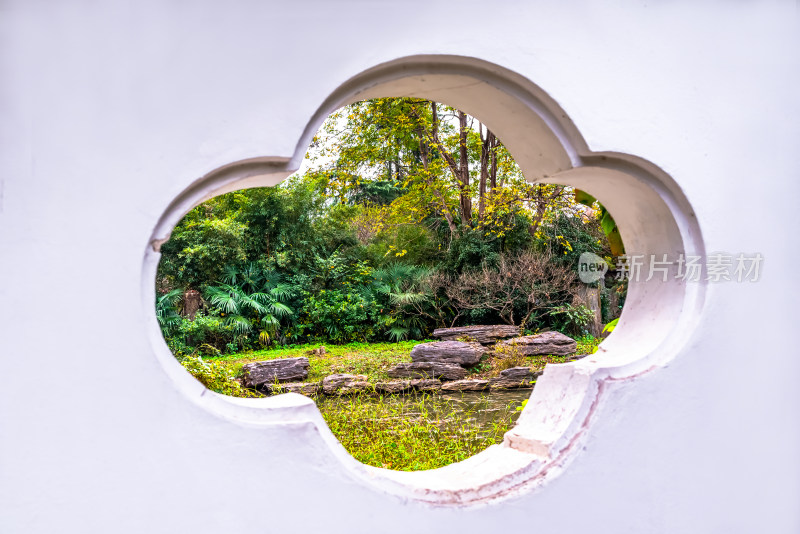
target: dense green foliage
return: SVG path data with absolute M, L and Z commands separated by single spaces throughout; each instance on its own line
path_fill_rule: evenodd
M 457 110 L 418 99 L 381 99 L 354 104 L 338 112 L 327 121 L 309 150 L 309 168 L 279 186 L 239 191 L 213 198 L 188 213 L 161 248 L 162 260 L 159 267 L 157 313 L 165 337 L 175 354 L 220 354 L 313 341 L 332 343 L 422 339 L 435 328 L 480 323 L 512 323 L 528 329 L 563 328 L 579 335 L 586 318 L 583 309 L 572 307 L 577 257 L 586 250 L 609 258 L 609 251 L 594 211 L 575 203 L 567 187 L 529 184 L 498 139 L 484 126 Z M 200 293 L 191 310 L 186 296 L 191 289 Z

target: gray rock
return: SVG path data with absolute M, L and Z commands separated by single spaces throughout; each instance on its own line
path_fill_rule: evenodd
M 431 362 L 452 363 L 464 366 L 469 366 L 477 364 L 480 360 L 481 356 L 488 351 L 480 343 L 472 342 L 448 341 L 440 341 L 419 344 L 413 347 L 411 354 L 411 358 L 413 362 Z
M 322 382 L 322 390 L 327 395 L 343 395 L 359 393 L 367 391 L 373 391 L 373 385 L 367 381 L 367 377 L 363 375 L 339 374 L 333 374 L 324 378 Z
M 440 390 L 442 386 L 442 381 L 435 379 L 416 379 L 409 382 L 416 390 L 421 391 L 436 391 Z
M 432 335 L 436 338 L 446 341 L 457 340 L 461 337 L 468 337 L 484 345 L 491 345 L 502 339 L 511 338 L 520 335 L 519 327 L 508 325 L 477 325 L 473 326 L 435 329 Z
M 445 380 L 456 380 L 464 378 L 467 373 L 465 369 L 458 365 L 450 363 L 426 362 L 414 362 L 410 363 L 400 363 L 386 372 L 389 376 L 395 378 L 439 378 Z
M 270 386 L 270 392 L 276 394 L 292 392 L 302 394 L 306 396 L 313 396 L 318 395 L 321 391 L 321 382 L 293 382 L 291 383 L 274 384 Z
M 481 379 L 466 379 L 443 383 L 441 390 L 444 392 L 467 391 L 483 391 L 489 389 L 490 384 L 489 380 Z
M 522 366 L 517 366 L 519 367 L 514 367 L 503 370 L 499 373 L 499 376 L 508 379 L 516 380 L 533 379 L 534 375 L 533 371 L 530 367 Z M 542 373 L 537 372 L 537 376 Z
M 558 332 L 545 332 L 540 334 L 513 338 L 497 343 L 495 348 L 501 356 L 504 351 L 515 351 L 521 355 L 568 355 L 574 353 L 577 349 L 577 342 L 571 338 Z
M 394 394 L 402 393 L 415 388 L 414 387 L 411 380 L 398 380 L 400 381 L 379 382 L 375 384 L 375 389 L 377 393 Z
M 543 373 L 540 371 L 534 372 L 528 367 L 513 367 L 500 372 L 499 376 L 490 380 L 490 389 L 497 389 L 528 388 L 534 387 L 532 382 Z
M 242 368 L 243 375 L 242 384 L 248 388 L 263 388 L 275 383 L 305 380 L 308 376 L 309 360 L 305 357 L 297 357 L 256 362 L 245 364 Z

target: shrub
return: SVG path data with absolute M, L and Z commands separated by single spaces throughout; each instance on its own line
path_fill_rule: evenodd
M 199 381 L 209 389 L 217 393 L 227 395 L 241 397 L 257 397 L 262 396 L 257 393 L 243 387 L 236 379 L 235 373 L 227 367 L 223 362 L 215 361 L 208 361 L 197 355 L 184 356 L 179 360 L 183 367 L 188 371 Z
M 424 279 L 431 273 L 430 269 L 422 267 L 400 263 L 395 263 L 386 268 L 378 270 L 373 273 L 374 281 L 371 288 L 376 298 L 381 304 L 381 316 L 382 324 L 389 338 L 395 341 L 410 339 L 420 339 L 425 336 L 429 328 L 420 311 L 428 306 L 431 300 L 430 289 L 424 284 Z
M 245 259 L 242 243 L 245 227 L 234 219 L 203 218 L 193 212 L 204 209 L 200 205 L 175 227 L 169 240 L 161 246 L 162 259 L 159 265 L 159 276 L 165 276 L 176 284 L 182 286 L 201 286 L 211 282 L 219 277 L 225 264 L 241 261 Z
M 173 345 L 179 352 L 184 354 L 195 351 L 197 347 L 206 344 L 221 352 L 234 351 L 244 345 L 242 336 L 237 334 L 235 325 L 227 324 L 224 317 L 202 313 L 198 313 L 193 320 L 182 318 L 179 326 L 173 335 L 166 339 L 172 349 Z
M 575 306 L 570 304 L 555 308 L 550 313 L 554 320 L 553 326 L 560 332 L 572 335 L 584 335 L 588 334 L 586 327 L 593 321 L 595 316 L 593 311 L 584 305 L 579 305 Z
M 365 341 L 372 338 L 375 334 L 375 326 L 379 321 L 379 309 L 376 302 L 363 294 L 355 291 L 327 290 L 322 290 L 316 294 L 305 293 L 303 306 L 300 313 L 300 319 L 296 327 L 298 334 L 316 340 L 327 340 L 334 343 L 345 343 L 353 341 Z
M 445 259 L 441 267 L 444 271 L 452 273 L 461 273 L 467 270 L 472 270 L 486 266 L 494 267 L 500 256 L 500 239 L 491 235 L 485 236 L 481 229 L 468 229 L 452 239 Z
M 571 269 L 554 263 L 547 254 L 527 252 L 515 256 L 499 255 L 496 268 L 484 263 L 481 268 L 465 271 L 455 277 L 442 277 L 437 280 L 438 288 L 444 292 L 456 314 L 453 324 L 461 317 L 492 319 L 496 318 L 507 324 L 519 324 L 523 327 L 532 321 L 543 321 L 552 310 L 564 305 L 571 300 L 576 276 Z
M 573 269 L 577 267 L 580 255 L 585 252 L 591 252 L 600 256 L 610 258 L 611 254 L 607 239 L 599 225 L 599 221 L 591 218 L 572 216 L 560 212 L 552 223 L 542 226 L 543 239 L 538 243 L 538 249 L 549 251 L 553 262 Z
M 431 232 L 424 226 L 412 224 L 394 225 L 381 231 L 367 247 L 367 251 L 376 265 L 382 266 L 399 262 L 414 265 L 431 265 L 436 262 L 440 255 L 437 245 L 433 240 Z

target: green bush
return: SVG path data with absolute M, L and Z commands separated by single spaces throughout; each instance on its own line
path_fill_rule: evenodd
M 439 268 L 449 273 L 460 273 L 466 270 L 479 268 L 483 265 L 496 266 L 501 250 L 501 243 L 498 238 L 491 236 L 485 236 L 481 229 L 468 229 L 452 239 L 445 259 Z
M 209 389 L 217 393 L 227 395 L 241 397 L 258 397 L 260 395 L 243 387 L 236 379 L 235 373 L 221 362 L 205 360 L 200 356 L 191 355 L 183 357 L 179 360 L 183 367 L 188 371 L 199 381 Z
M 193 320 L 182 318 L 181 323 L 175 333 L 167 338 L 168 343 L 182 348 L 181 352 L 185 354 L 197 350 L 199 346 L 206 345 L 212 347 L 221 353 L 226 352 L 234 352 L 246 346 L 245 340 L 236 330 L 235 325 L 227 324 L 224 316 L 210 315 L 203 313 L 198 313 Z
M 194 211 L 202 210 L 204 206 L 199 206 L 173 230 L 170 240 L 163 244 L 161 248 L 162 259 L 159 266 L 160 276 L 165 276 L 181 287 L 200 287 L 217 279 L 221 274 L 224 265 L 243 261 L 245 257 L 242 239 L 246 228 L 234 219 L 203 218 Z
M 542 226 L 543 239 L 536 244 L 540 250 L 548 250 L 554 262 L 576 270 L 580 255 L 585 252 L 591 252 L 602 257 L 610 257 L 610 251 L 607 240 L 600 227 L 598 222 L 592 219 L 586 219 L 561 213 L 557 217 L 553 223 Z
M 427 335 L 431 328 L 422 312 L 433 303 L 433 297 L 431 289 L 424 281 L 434 272 L 428 268 L 402 263 L 395 263 L 373 273 L 374 279 L 371 289 L 375 298 L 381 304 L 381 324 L 388 338 L 397 341 L 409 339 L 421 339 Z
M 297 334 L 312 340 L 325 340 L 335 343 L 345 343 L 355 341 L 366 341 L 372 339 L 376 333 L 376 326 L 380 321 L 380 309 L 375 301 L 364 294 L 354 291 L 328 290 L 322 290 L 316 294 L 307 293 L 303 298 L 304 303 L 300 313 L 300 319 L 296 325 Z
M 583 305 L 579 305 L 575 306 L 570 304 L 555 308 L 549 313 L 553 319 L 553 326 L 557 331 L 568 334 L 581 336 L 589 334 L 586 328 L 594 319 L 594 311 Z
M 406 224 L 391 227 L 380 232 L 366 248 L 367 255 L 375 265 L 384 266 L 399 262 L 412 265 L 432 265 L 437 262 L 441 255 L 437 245 L 434 241 L 432 234 L 426 227 L 419 225 Z

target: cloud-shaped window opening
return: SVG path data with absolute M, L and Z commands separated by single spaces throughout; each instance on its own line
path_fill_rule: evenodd
M 149 335 L 158 359 L 179 390 L 205 409 L 236 424 L 276 423 L 314 428 L 325 447 L 353 476 L 382 492 L 437 505 L 466 506 L 502 498 L 538 486 L 557 475 L 577 452 L 591 427 L 602 419 L 602 404 L 611 388 L 633 387 L 638 377 L 657 370 L 675 357 L 687 341 L 704 302 L 705 282 L 688 283 L 672 276 L 663 279 L 630 280 L 625 307 L 617 327 L 591 357 L 546 368 L 515 427 L 505 435 L 504 442 L 459 463 L 431 471 L 401 472 L 367 466 L 354 460 L 334 438 L 312 400 L 294 393 L 250 400 L 211 393 L 184 371 L 166 346 L 152 310 L 160 247 L 169 237 L 170 231 L 190 209 L 215 196 L 240 189 L 275 185 L 299 169 L 306 150 L 320 125 L 336 109 L 355 102 L 375 98 L 412 96 L 444 103 L 478 118 L 503 141 L 528 181 L 566 185 L 592 194 L 613 214 L 628 254 L 704 256 L 700 227 L 687 200 L 677 183 L 654 164 L 628 154 L 591 152 L 577 129 L 557 103 L 532 82 L 515 73 L 477 59 L 454 56 L 414 56 L 379 65 L 350 79 L 329 97 L 310 120 L 292 158 L 267 157 L 235 162 L 213 171 L 191 184 L 168 206 L 153 231 L 143 264 L 143 308 L 149 318 Z

